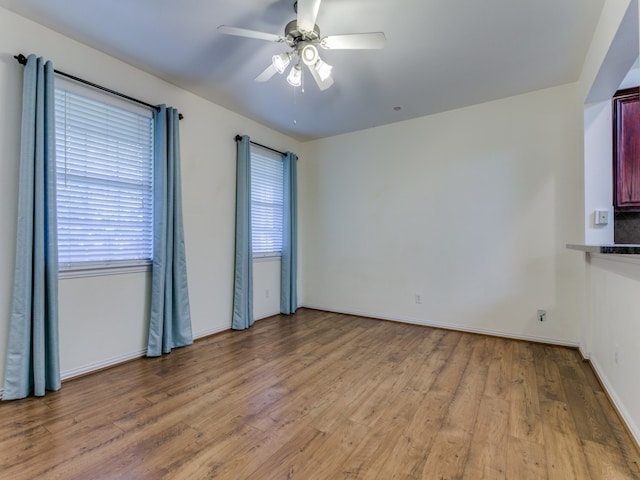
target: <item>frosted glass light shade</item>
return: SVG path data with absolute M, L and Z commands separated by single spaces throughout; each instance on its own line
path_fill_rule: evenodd
M 332 66 L 326 63 L 322 59 L 318 59 L 314 66 L 314 67 L 320 78 L 323 81 L 327 80 L 331 75 L 332 70 Z
M 287 52 L 281 54 L 272 56 L 272 62 L 274 67 L 278 73 L 282 74 L 290 63 L 291 54 Z
M 291 69 L 290 73 L 287 77 L 287 82 L 293 86 L 297 87 L 301 85 L 302 79 L 302 71 L 300 65 L 294 65 Z

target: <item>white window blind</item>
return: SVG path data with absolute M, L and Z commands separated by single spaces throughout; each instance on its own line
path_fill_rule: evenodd
M 272 256 L 281 255 L 282 249 L 283 227 L 283 164 L 282 157 L 265 149 L 251 146 L 251 205 L 252 247 L 254 256 Z
M 61 270 L 71 269 L 79 264 L 101 266 L 148 263 L 153 255 L 153 205 L 153 121 L 151 112 L 87 89 L 86 95 L 77 93 L 77 86 L 65 87 L 68 83 L 57 80 L 55 105 L 56 123 L 56 155 L 59 264 Z

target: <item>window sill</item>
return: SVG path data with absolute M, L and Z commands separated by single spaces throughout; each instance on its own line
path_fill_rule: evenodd
M 253 261 L 254 263 L 273 262 L 280 262 L 281 260 L 281 255 L 279 254 L 277 255 L 273 255 L 255 256 L 253 257 Z
M 94 264 L 69 267 L 62 269 L 60 269 L 58 277 L 60 279 L 64 279 L 101 276 L 110 275 L 118 275 L 150 272 L 152 268 L 152 264 L 149 261 L 144 263 L 136 264 L 120 264 L 100 265 Z

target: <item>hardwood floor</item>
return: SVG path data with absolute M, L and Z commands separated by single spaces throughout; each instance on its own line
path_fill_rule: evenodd
M 520 479 L 640 479 L 640 455 L 587 364 L 571 349 L 301 309 L 295 316 L 267 318 L 246 332 L 224 332 L 158 359 L 141 359 L 64 383 L 62 391 L 37 399 L 0 403 L 0 479 L 253 479 Z

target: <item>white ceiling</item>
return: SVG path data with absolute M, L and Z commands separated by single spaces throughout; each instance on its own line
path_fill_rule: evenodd
M 252 80 L 270 64 L 271 55 L 288 50 L 281 44 L 220 34 L 215 27 L 223 24 L 283 35 L 284 26 L 295 17 L 291 0 L 0 0 L 0 5 L 223 106 L 301 140 L 324 137 L 431 114 L 575 81 L 579 76 L 604 0 L 323 0 L 317 20 L 322 36 L 383 30 L 388 41 L 384 50 L 358 51 L 321 51 L 321 56 L 333 67 L 334 86 L 321 93 L 311 79 L 303 92 L 290 86 L 280 74 L 263 84 Z

